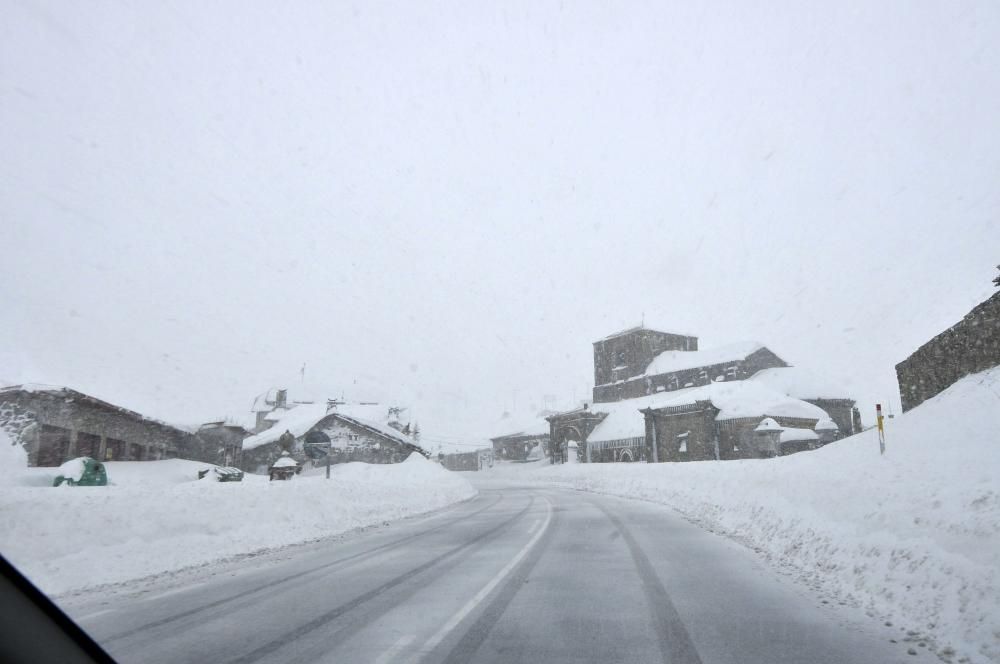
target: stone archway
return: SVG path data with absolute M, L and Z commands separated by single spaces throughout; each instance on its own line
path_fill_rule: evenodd
M 555 441 L 553 441 L 552 462 L 555 463 L 557 458 L 561 462 L 567 461 L 567 453 L 569 449 L 568 445 L 570 441 L 575 441 L 581 449 L 583 442 L 583 437 L 579 429 L 573 425 L 565 425 L 556 431 Z

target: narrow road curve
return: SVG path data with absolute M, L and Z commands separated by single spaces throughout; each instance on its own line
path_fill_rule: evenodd
M 365 662 L 386 663 L 489 662 L 669 662 L 675 664 L 812 662 L 823 663 L 931 661 L 932 655 L 907 656 L 902 647 L 889 641 L 895 635 L 857 611 L 828 607 L 789 580 L 777 576 L 739 545 L 701 530 L 662 506 L 558 489 L 473 479 L 480 487 L 479 497 L 440 513 L 343 538 L 294 547 L 259 561 L 220 567 L 215 574 L 176 579 L 165 592 L 125 593 L 71 601 L 66 609 L 121 662 Z

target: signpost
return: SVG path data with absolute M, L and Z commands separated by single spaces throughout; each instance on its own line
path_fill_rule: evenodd
M 881 404 L 876 404 L 876 415 L 878 434 L 880 449 L 880 454 L 884 455 L 885 451 L 885 438 L 883 417 Z
M 305 454 L 315 462 L 325 458 L 326 462 L 326 479 L 330 479 L 330 462 L 331 440 L 323 431 L 311 431 L 306 435 L 303 447 Z

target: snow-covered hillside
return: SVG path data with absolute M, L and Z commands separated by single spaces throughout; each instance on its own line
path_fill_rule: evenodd
M 197 471 L 210 465 L 191 461 L 123 462 L 107 464 L 111 487 L 50 487 L 54 469 L 14 469 L 10 484 L 0 487 L 0 551 L 48 594 L 61 594 L 88 586 L 124 581 L 264 549 L 285 546 L 438 509 L 473 496 L 476 492 L 465 479 L 414 453 L 405 463 L 389 465 L 354 463 L 335 465 L 329 482 L 321 476 L 299 476 L 288 482 L 268 482 L 266 477 L 247 474 L 242 483 L 218 483 L 210 476 L 197 481 Z M 2 440 L 3 460 L 24 464 L 23 454 Z
M 1000 388 L 1000 367 L 962 379 L 942 394 L 887 424 L 887 454 L 881 458 L 874 429 L 815 451 L 777 459 L 649 465 L 617 464 L 520 466 L 521 478 L 565 483 L 577 489 L 643 499 L 670 505 L 708 528 L 740 540 L 823 593 L 864 607 L 870 615 L 901 627 L 900 638 L 927 645 L 947 658 L 966 656 L 973 662 L 1000 662 Z

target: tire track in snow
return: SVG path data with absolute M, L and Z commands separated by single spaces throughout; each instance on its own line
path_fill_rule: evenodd
M 198 614 L 265 591 L 284 584 L 289 581 L 311 575 L 379 553 L 392 549 L 433 533 L 475 516 L 494 507 L 503 499 L 504 495 L 500 493 L 495 500 L 486 506 L 455 519 L 446 521 L 439 525 L 382 545 L 326 563 L 317 567 L 278 578 L 251 589 L 183 611 L 101 639 L 102 644 L 112 643 L 151 629 L 155 629 Z M 188 589 L 184 588 L 177 592 Z

